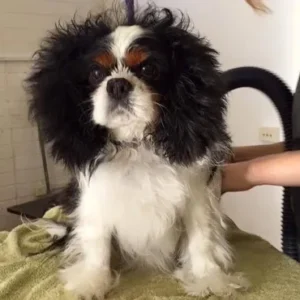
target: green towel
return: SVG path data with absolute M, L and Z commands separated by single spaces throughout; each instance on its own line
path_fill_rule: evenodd
M 49 236 L 35 226 L 22 225 L 17 227 L 10 232 L 0 232 L 0 300 L 72 300 L 76 298 L 64 290 L 57 277 L 57 272 L 59 261 L 59 255 L 46 253 L 33 256 L 27 256 L 31 253 L 37 253 L 50 243 Z M 236 250 L 237 260 L 237 270 L 245 273 L 252 283 L 252 287 L 246 292 L 238 295 L 237 299 L 256 300 L 286 300 L 300 299 L 300 266 L 295 262 L 279 252 L 266 242 L 255 236 L 244 233 L 232 225 L 230 239 Z M 198 298 L 186 296 L 179 283 L 169 277 L 158 274 L 141 273 L 137 271 L 122 275 L 120 285 L 108 295 L 108 299 L 123 300 L 190 300 Z M 46 213 L 45 218 L 49 218 L 60 221 L 63 217 L 60 208 L 54 208 Z M 218 299 L 212 295 L 209 300 Z

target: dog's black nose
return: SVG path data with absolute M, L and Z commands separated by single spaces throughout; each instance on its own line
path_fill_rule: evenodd
M 116 100 L 120 100 L 125 98 L 133 88 L 132 84 L 127 80 L 124 78 L 112 78 L 114 79 L 110 79 L 107 83 L 107 87 L 106 88 L 108 93 L 110 97 L 114 98 Z

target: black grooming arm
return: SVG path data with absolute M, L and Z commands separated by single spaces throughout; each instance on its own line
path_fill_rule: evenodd
M 224 73 L 224 79 L 227 85 L 227 92 L 240 88 L 247 87 L 253 88 L 262 92 L 270 99 L 276 108 L 280 116 L 282 122 L 285 139 L 285 146 L 286 150 L 300 150 L 300 82 L 299 82 L 297 91 L 294 96 L 284 82 L 274 74 L 264 69 L 253 67 L 242 67 L 229 70 Z M 284 187 L 282 214 L 282 246 L 283 252 L 294 259 L 299 261 L 300 257 L 300 187 L 296 188 Z

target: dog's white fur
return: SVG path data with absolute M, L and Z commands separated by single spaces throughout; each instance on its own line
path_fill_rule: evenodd
M 174 271 L 174 276 L 183 282 L 188 293 L 192 295 L 206 296 L 210 293 L 221 295 L 229 295 L 246 284 L 238 275 L 231 275 L 229 272 L 232 267 L 232 252 L 225 238 L 225 224 L 219 206 L 221 175 L 218 171 L 208 185 L 211 164 L 208 156 L 188 167 L 168 164 L 170 163 L 156 154 L 151 148 L 141 143 L 134 147 L 125 147 L 116 153 L 112 160 L 102 162 L 92 174 L 88 170 L 77 173 L 77 177 L 80 188 L 80 201 L 74 215 L 75 223 L 74 236 L 65 251 L 65 261 L 66 265 L 60 274 L 67 288 L 88 299 L 95 295 L 101 300 L 111 287 L 114 281 L 110 268 L 111 244 L 111 237 L 116 236 L 122 251 L 137 261 L 167 272 L 172 272 L 175 265 L 175 251 L 179 243 L 181 267 Z M 93 95 L 94 110 L 93 114 L 94 122 L 110 128 L 115 138 L 120 141 L 141 140 L 146 126 L 154 119 L 154 109 L 151 94 L 143 83 L 127 70 L 120 66 L 99 87 Z M 107 80 L 114 77 L 124 77 L 132 83 L 134 87 L 131 97 L 134 113 L 123 111 L 111 112 L 107 109 L 109 100 L 106 90 Z M 141 27 L 134 26 L 130 27 L 119 27 L 112 35 L 113 41 L 112 52 L 121 60 L 130 44 L 142 33 Z
M 175 276 L 184 282 L 188 294 L 204 296 L 211 292 L 224 295 L 232 293 L 234 289 L 244 286 L 244 282 L 240 278 L 226 273 L 232 266 L 232 254 L 224 234 L 224 229 L 222 225 L 223 217 L 219 207 L 220 173 L 215 177 L 210 185 L 206 185 L 209 175 L 208 169 L 204 162 L 200 162 L 191 167 L 172 166 L 145 147 L 141 146 L 136 149 L 125 149 L 119 152 L 113 160 L 101 164 L 91 177 L 88 172 L 77 175 L 81 190 L 80 203 L 76 211 L 76 220 L 75 235 L 65 252 L 70 265 L 63 270 L 61 274 L 67 288 L 76 291 L 79 295 L 89 296 L 96 295 L 101 299 L 114 281 L 110 272 L 111 236 L 115 235 L 118 239 L 121 249 L 136 260 L 165 271 L 173 271 L 175 250 L 180 238 L 186 234 L 186 240 L 181 243 L 181 252 L 180 259 L 183 267 L 175 271 Z

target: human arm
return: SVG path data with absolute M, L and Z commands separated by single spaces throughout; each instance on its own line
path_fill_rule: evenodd
M 285 150 L 284 143 L 280 142 L 281 143 L 277 143 L 265 145 L 258 145 L 250 146 L 234 147 L 233 150 L 233 162 L 239 162 L 251 160 L 256 158 L 261 157 L 268 155 L 283 153 Z
M 286 186 L 300 186 L 300 151 L 293 151 L 277 154 L 269 155 L 247 161 L 229 164 L 224 167 L 223 171 L 222 192 L 226 192 L 243 191 L 251 189 L 253 187 L 263 185 Z

